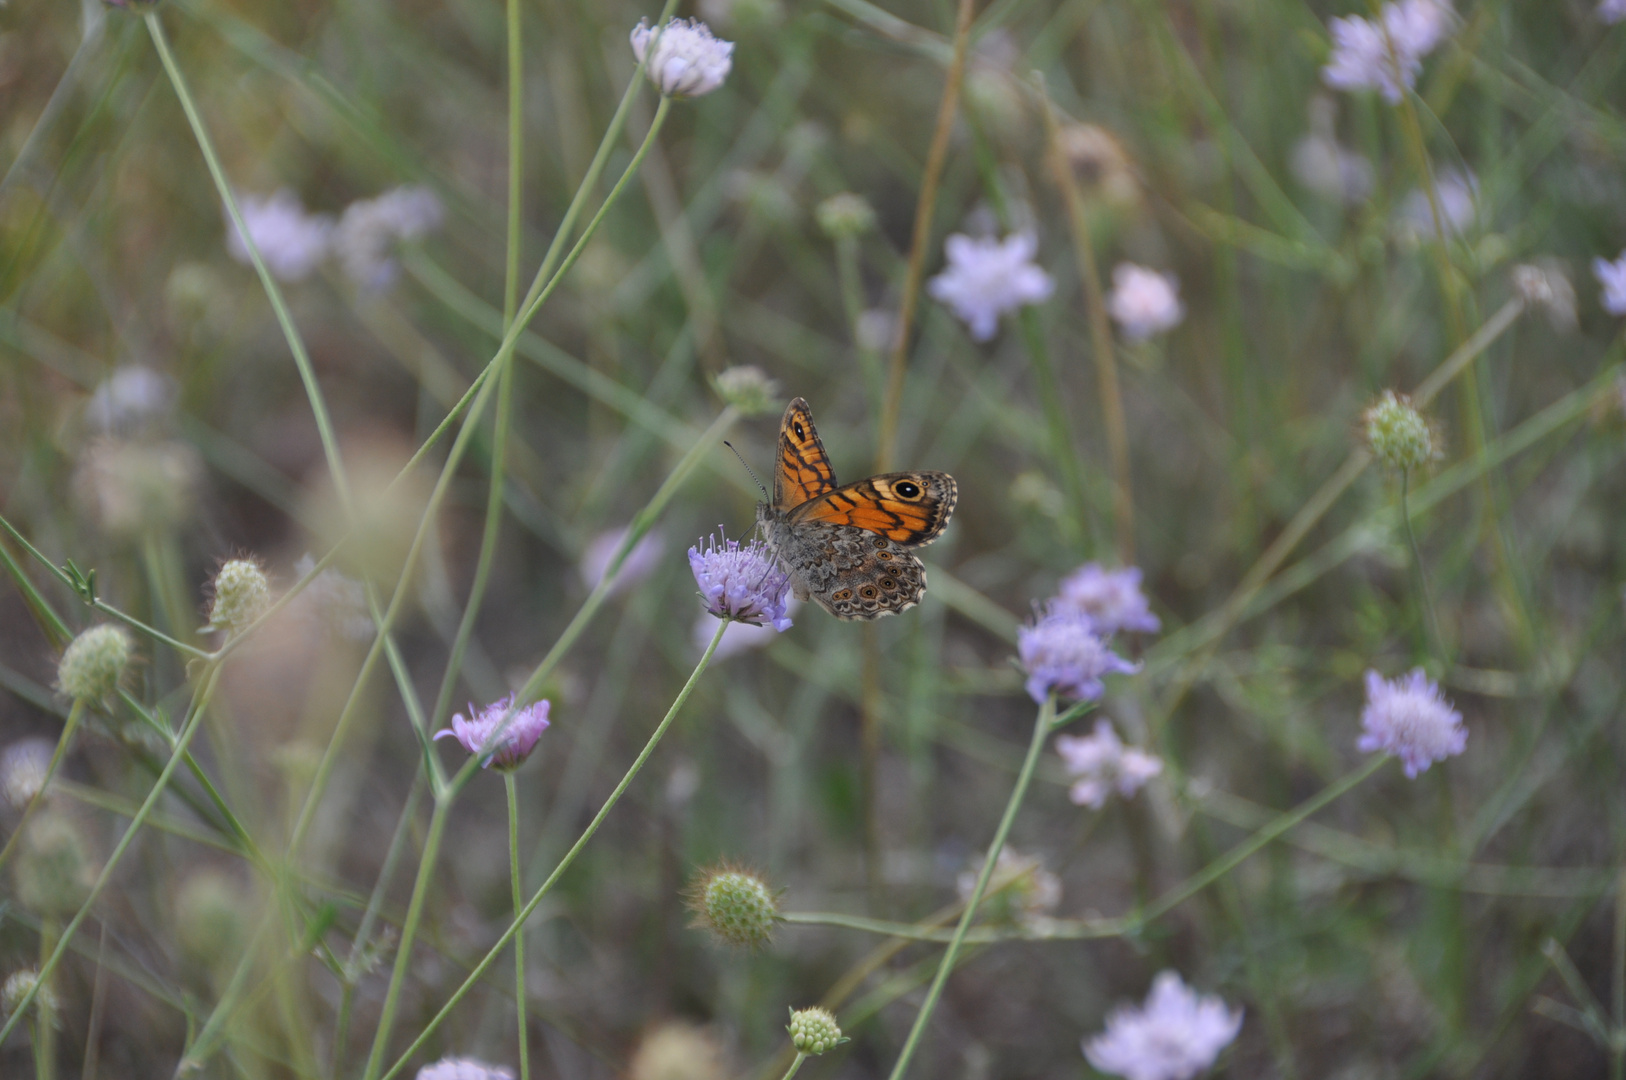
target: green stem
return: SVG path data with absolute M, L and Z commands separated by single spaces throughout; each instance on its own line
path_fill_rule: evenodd
M 196 731 L 217 683 L 220 669 L 212 664 L 203 672 L 191 713 L 173 751 L 155 783 L 108 858 L 84 902 L 65 928 L 56 946 L 40 968 L 37 981 L 18 1004 L 0 1032 L 0 1045 L 27 1013 L 41 986 L 45 985 L 71 942 L 77 930 L 111 879 L 120 861 L 162 795 L 175 771 L 181 763 L 186 749 Z
M 791 1080 L 795 1075 L 808 1055 L 798 1051 L 793 1061 L 784 1075 L 782 1080 Z
M 1420 549 L 1413 528 L 1408 500 L 1410 469 L 1402 470 L 1400 494 L 1400 513 L 1408 543 L 1426 624 L 1426 632 L 1431 644 L 1431 648 L 1440 663 L 1445 665 L 1448 661 L 1438 619 L 1429 588 Z
M 382 1065 L 410 958 L 417 928 L 421 920 L 429 884 L 432 879 L 445 826 L 456 792 L 448 791 L 436 798 L 418 874 L 403 925 L 388 990 L 364 1073 L 365 1080 L 376 1080 Z
M 509 855 L 513 905 L 517 927 L 514 938 L 514 951 L 520 1080 L 529 1080 L 527 1006 L 524 931 L 521 915 L 523 907 L 522 880 L 518 841 L 518 816 L 517 785 L 512 771 L 505 771 L 504 776 L 509 816 Z
M 516 935 L 525 922 L 588 843 L 652 754 L 707 667 L 729 623 L 721 620 L 706 650 L 666 714 L 626 773 L 579 838 L 517 915 L 514 921 L 420 1033 L 414 1041 L 380 1080 L 388 1080 L 404 1068 L 407 1062 L 425 1043 Z
M 994 871 L 999 855 L 1034 774 L 1040 754 L 1055 720 L 1055 699 L 1051 695 L 1040 708 L 1026 757 L 980 871 L 974 888 L 950 942 L 939 964 L 938 969 L 900 1055 L 890 1075 L 890 1080 L 901 1080 L 919 1043 L 933 1012 Z
M 39 789 L 31 796 L 10 836 L 0 851 L 0 870 L 4 867 L 17 842 L 24 832 L 32 815 L 43 800 L 50 783 L 56 774 L 85 711 L 85 702 L 77 698 L 73 703 Z
M 522 232 L 522 192 L 524 173 L 523 59 L 523 38 L 520 0 L 506 0 L 507 34 L 509 173 L 507 239 L 504 300 L 504 328 L 511 324 L 517 311 L 520 256 Z

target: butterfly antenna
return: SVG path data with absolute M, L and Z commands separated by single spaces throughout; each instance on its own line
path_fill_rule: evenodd
M 735 455 L 762 492 L 764 502 L 771 501 L 768 491 L 737 449 L 725 439 L 724 443 Z

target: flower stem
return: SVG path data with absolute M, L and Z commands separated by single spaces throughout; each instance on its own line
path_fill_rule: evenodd
M 464 980 L 401 1056 L 379 1080 L 388 1080 L 402 1070 L 495 960 L 585 847 L 652 754 L 691 693 L 720 643 L 729 622 L 720 620 L 717 630 L 699 661 L 662 720 L 628 770 L 578 839 L 516 916 L 515 920 Z M 403 928 L 402 949 L 406 946 L 406 928 Z M 370 1071 L 368 1080 L 374 1080 Z
M 76 699 L 73 703 L 56 746 L 38 790 L 31 796 L 4 847 L 0 852 L 0 870 L 4 867 L 14 847 L 24 832 L 34 811 L 41 802 L 65 755 L 85 711 L 84 700 Z
M 940 962 L 935 976 L 900 1055 L 890 1075 L 890 1080 L 901 1080 L 927 1026 L 968 930 L 986 891 L 999 855 L 1035 772 L 1040 753 L 1051 730 L 1055 715 L 1055 699 L 1051 695 L 1039 710 L 1027 755 L 987 853 L 973 890 L 951 940 Z
M 64 929 L 59 940 L 41 966 L 34 986 L 26 993 L 0 1031 L 0 1045 L 29 1011 L 41 987 L 48 983 L 51 975 L 69 946 L 78 928 L 110 881 L 120 861 L 167 787 L 172 776 L 183 760 L 185 752 L 197 730 L 217 684 L 220 670 L 218 665 L 210 665 L 204 671 L 186 723 L 166 764 L 145 799 L 132 818 L 123 835 L 109 856 L 84 902 Z
M 526 977 L 524 944 L 522 878 L 518 842 L 518 808 L 516 782 L 512 771 L 504 771 L 509 819 L 509 855 L 513 904 L 515 916 L 514 954 L 518 1029 L 518 1056 L 520 1072 L 519 1080 L 529 1080 Z
M 507 236 L 504 301 L 504 328 L 511 324 L 517 311 L 520 256 L 522 232 L 522 192 L 524 172 L 523 51 L 522 13 L 519 0 L 506 0 L 507 34 L 509 172 Z
M 1420 549 L 1414 533 L 1408 501 L 1410 469 L 1402 470 L 1400 493 L 1400 513 L 1407 538 L 1425 620 L 1426 631 L 1432 650 L 1441 664 L 1446 663 L 1445 645 L 1427 581 Z
M 784 1075 L 782 1080 L 791 1080 L 800 1068 L 807 1055 L 798 1051 L 793 1061 Z

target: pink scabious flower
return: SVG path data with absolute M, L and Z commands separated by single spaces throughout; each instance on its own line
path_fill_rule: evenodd
M 1602 0 L 1596 11 L 1596 17 L 1601 21 L 1607 24 L 1616 24 L 1626 19 L 1626 0 Z
M 334 226 L 330 216 L 308 214 L 297 195 L 285 187 L 269 197 L 246 195 L 237 198 L 239 210 L 249 235 L 270 273 L 279 280 L 292 282 L 304 279 L 327 257 Z M 244 264 L 252 264 L 248 244 L 227 215 L 227 249 L 235 260 Z
M 452 735 L 470 754 L 487 754 L 482 767 L 496 766 L 500 770 L 510 770 L 518 767 L 530 753 L 549 723 L 550 702 L 545 699 L 524 707 L 514 708 L 515 698 L 512 694 L 480 710 L 469 705 L 469 718 L 455 713 L 450 728 L 436 733 L 435 740 Z
M 1243 1012 L 1229 1009 L 1219 996 L 1202 996 L 1186 986 L 1176 972 L 1160 972 L 1143 1006 L 1121 1006 L 1108 1017 L 1105 1032 L 1083 1043 L 1084 1054 L 1095 1069 L 1132 1080 L 1188 1080 L 1212 1065 L 1222 1050 L 1234 1040 L 1242 1024 Z
M 1158 757 L 1122 743 L 1109 721 L 1103 718 L 1097 720 L 1093 734 L 1089 736 L 1058 736 L 1055 747 L 1063 759 L 1067 772 L 1076 779 L 1070 790 L 1071 802 L 1099 810 L 1114 792 L 1123 798 L 1131 798 L 1145 783 L 1162 772 L 1164 763 Z
M 704 21 L 674 18 L 663 28 L 651 28 L 644 19 L 631 32 L 630 40 L 636 59 L 646 63 L 647 76 L 662 94 L 679 98 L 693 98 L 710 93 L 722 85 L 731 70 L 734 43 L 716 38 Z M 649 53 L 651 42 L 655 42 L 653 52 Z
M 345 208 L 334 234 L 333 245 L 347 276 L 361 288 L 375 292 L 387 289 L 399 275 L 400 266 L 393 254 L 398 243 L 418 240 L 439 227 L 444 219 L 444 208 L 438 196 L 430 188 L 419 186 L 401 186 L 389 190 L 372 199 L 357 200 Z
M 708 612 L 717 618 L 759 626 L 769 625 L 781 633 L 793 624 L 786 611 L 790 577 L 777 564 L 765 544 L 754 540 L 743 544 L 739 541 L 707 537 L 704 547 L 691 547 L 688 552 L 690 565 Z
M 627 553 L 610 584 L 608 592 L 613 595 L 646 578 L 659 564 L 663 551 L 663 542 L 658 534 L 651 532 L 641 537 Z M 590 588 L 596 587 L 603 580 L 616 553 L 627 536 L 628 526 L 600 533 L 587 543 L 578 563 L 578 573 L 583 583 Z
M 1400 0 L 1383 5 L 1378 23 L 1359 17 L 1333 18 L 1329 23 L 1334 49 L 1322 72 L 1323 81 L 1331 88 L 1345 91 L 1375 89 L 1391 104 L 1398 104 L 1406 91 L 1414 85 L 1424 57 L 1449 35 L 1456 16 L 1447 0 Z
M 1018 651 L 1021 664 L 1028 673 L 1026 690 L 1035 702 L 1043 704 L 1052 691 L 1061 697 L 1079 700 L 1096 700 L 1105 692 L 1102 676 L 1112 673 L 1131 674 L 1140 671 L 1140 665 L 1125 660 L 1110 650 L 1087 615 L 1063 606 L 1053 605 L 1032 624 L 1018 627 Z
M 985 342 L 993 337 L 1001 314 L 1048 299 L 1054 289 L 1051 277 L 1031 261 L 1037 251 L 1037 238 L 1030 232 L 1018 232 L 1001 241 L 994 238 L 975 239 L 959 233 L 948 236 L 944 248 L 948 266 L 928 282 L 929 295 L 952 309 L 955 315 L 967 324 L 972 339 Z
M 1392 681 L 1383 679 L 1374 669 L 1366 672 L 1367 702 L 1361 717 L 1363 733 L 1356 746 L 1363 752 L 1382 751 L 1398 757 L 1408 778 L 1414 778 L 1435 762 L 1464 752 L 1467 735 L 1461 716 L 1419 667 L 1404 677 Z
M 1142 571 L 1136 566 L 1108 572 L 1097 562 L 1092 561 L 1083 565 L 1061 582 L 1055 603 L 1081 612 L 1089 617 L 1098 633 L 1106 635 L 1121 631 L 1156 632 L 1160 627 L 1160 620 L 1149 611 L 1147 599 L 1141 589 Z
M 1618 316 L 1626 314 L 1626 252 L 1622 252 L 1621 256 L 1613 261 L 1598 258 L 1594 260 L 1593 267 L 1594 276 L 1602 287 L 1601 303 L 1607 313 Z M 1626 0 L 1622 0 L 1622 4 L 1626 7 Z
M 1122 263 L 1115 267 L 1113 273 L 1113 289 L 1108 299 L 1107 306 L 1110 317 L 1119 324 L 1126 338 L 1135 341 L 1144 340 L 1172 329 L 1184 319 L 1184 308 L 1178 296 L 1178 279 L 1171 273 L 1162 273 L 1131 263 Z
M 421 1068 L 417 1075 L 417 1080 L 514 1080 L 514 1072 L 507 1067 L 488 1064 L 473 1058 L 461 1057 L 449 1057 Z

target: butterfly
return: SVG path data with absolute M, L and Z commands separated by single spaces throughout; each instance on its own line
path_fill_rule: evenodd
M 839 487 L 805 399 L 797 398 L 789 403 L 781 424 L 771 502 L 758 504 L 758 523 L 772 552 L 789 575 L 797 599 L 813 599 L 837 618 L 866 620 L 903 611 L 919 602 L 926 588 L 925 566 L 908 550 L 926 545 L 941 536 L 957 503 L 957 484 L 949 474 L 937 471 L 892 472 Z

